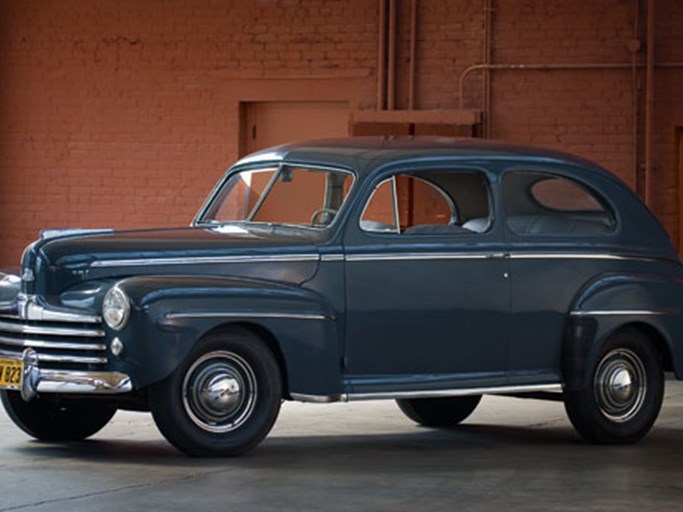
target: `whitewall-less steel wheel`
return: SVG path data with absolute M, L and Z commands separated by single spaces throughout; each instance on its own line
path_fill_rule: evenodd
M 150 388 L 150 406 L 155 422 L 166 439 L 179 449 L 192 456 L 230 456 L 239 455 L 252 449 L 268 434 L 278 415 L 282 396 L 281 372 L 272 351 L 262 340 L 246 329 L 235 328 L 228 331 L 211 334 L 202 339 L 179 367 L 168 378 Z
M 643 406 L 647 392 L 646 370 L 642 361 L 638 355 L 631 350 L 622 348 L 618 348 L 607 353 L 598 364 L 593 384 L 596 402 L 601 412 L 607 419 L 616 423 L 624 423 L 635 417 L 640 411 Z
M 589 365 L 589 369 L 579 390 L 564 390 L 565 408 L 574 427 L 588 441 L 601 444 L 622 444 L 636 442 L 649 432 L 660 411 L 664 389 L 664 380 L 661 355 L 649 338 L 636 329 L 625 329 L 611 336 Z

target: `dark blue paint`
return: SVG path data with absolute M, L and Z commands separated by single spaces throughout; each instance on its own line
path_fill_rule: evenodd
M 683 270 L 663 227 L 624 184 L 597 165 L 563 153 L 481 141 L 441 139 L 361 138 L 286 145 L 247 157 L 233 168 L 239 169 L 265 162 L 336 166 L 354 171 L 357 181 L 331 229 L 314 231 L 277 227 L 227 235 L 201 226 L 180 229 L 131 231 L 110 234 L 74 235 L 39 241 L 25 253 L 22 265 L 35 271 L 36 281 L 24 284 L 24 292 L 42 294 L 49 302 L 98 313 L 104 292 L 116 281 L 130 294 L 134 307 L 130 323 L 121 333 L 107 332 L 107 344 L 117 334 L 127 345 L 122 358 L 110 358 L 109 369 L 128 372 L 138 387 L 144 387 L 169 375 L 203 334 L 234 322 L 270 332 L 285 360 L 288 391 L 316 395 L 337 395 L 344 392 L 381 392 L 556 382 L 561 379 L 562 355 L 572 343 L 579 343 L 569 312 L 576 310 L 637 308 L 671 312 L 661 316 L 595 317 L 588 348 L 593 351 L 617 329 L 634 322 L 651 328 L 663 338 L 677 376 L 683 379 Z M 367 234 L 357 228 L 362 209 L 376 183 L 396 170 L 475 168 L 486 172 L 492 192 L 493 226 L 486 234 L 417 237 Z M 618 215 L 618 230 L 609 236 L 521 236 L 510 232 L 504 221 L 504 206 L 499 188 L 502 174 L 513 169 L 541 170 L 576 179 L 605 197 Z M 638 255 L 641 260 L 511 258 L 417 261 L 339 261 L 337 257 L 409 253 L 491 253 L 522 256 L 531 253 Z M 96 262 L 132 259 L 294 255 L 320 255 L 317 261 L 267 262 L 118 266 L 90 266 Z M 329 319 L 237 318 L 167 319 L 168 312 L 222 311 L 321 313 Z

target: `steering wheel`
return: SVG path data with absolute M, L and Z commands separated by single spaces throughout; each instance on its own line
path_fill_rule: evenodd
M 324 207 L 317 210 L 312 214 L 310 224 L 313 225 L 329 225 L 337 214 L 338 210 Z M 325 220 L 321 218 L 321 222 L 316 221 L 317 218 L 322 215 L 326 215 Z

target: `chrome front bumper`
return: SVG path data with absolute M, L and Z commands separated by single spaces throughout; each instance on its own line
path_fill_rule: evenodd
M 38 355 L 33 349 L 25 349 L 22 355 L 23 371 L 21 387 L 21 396 L 26 401 L 30 401 L 39 393 L 117 394 L 130 392 L 133 386 L 130 377 L 124 373 L 99 371 L 83 371 L 40 369 Z

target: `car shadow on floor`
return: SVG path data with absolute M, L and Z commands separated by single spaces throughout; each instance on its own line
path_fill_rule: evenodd
M 208 468 L 256 468 L 284 470 L 331 471 L 396 472 L 406 468 L 423 467 L 448 470 L 482 470 L 494 465 L 499 468 L 514 470 L 547 466 L 550 460 L 555 465 L 583 463 L 616 465 L 623 464 L 683 464 L 683 430 L 674 428 L 658 428 L 638 444 L 625 446 L 595 446 L 582 442 L 569 426 L 524 427 L 466 424 L 451 429 L 430 429 L 417 426 L 413 432 L 364 435 L 270 436 L 253 452 L 238 458 L 193 458 L 185 456 L 163 440 L 119 440 L 98 438 L 79 442 L 60 444 L 31 441 L 9 448 L 19 454 L 48 459 L 65 459 L 112 464 Z

